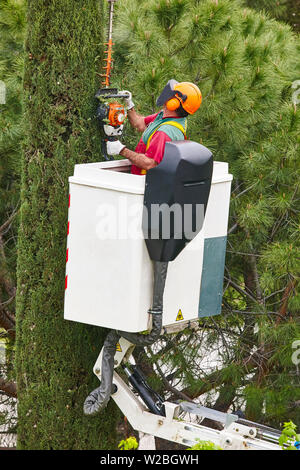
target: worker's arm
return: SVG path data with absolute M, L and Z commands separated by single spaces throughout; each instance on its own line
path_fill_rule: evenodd
M 152 139 L 149 147 L 146 152 L 146 154 L 142 153 L 138 153 L 128 149 L 127 147 L 118 140 L 117 141 L 107 142 L 107 151 L 108 155 L 121 155 L 131 161 L 137 167 L 145 170 L 149 170 L 159 164 L 163 158 L 166 141 L 167 142 L 171 141 L 171 139 L 168 135 L 163 132 L 157 131 L 154 135 Z
M 140 132 L 144 132 L 144 131 L 146 128 L 145 120 L 144 116 L 140 115 L 136 112 L 135 108 L 132 108 L 128 110 L 128 118 L 130 123 L 133 128 L 135 128 Z
M 127 107 L 127 112 L 129 121 L 132 127 L 136 129 L 141 132 L 143 132 L 146 128 L 145 119 L 144 121 L 144 116 L 139 115 L 136 111 L 134 107 L 135 106 L 133 101 L 132 100 L 132 94 L 129 90 L 124 90 L 119 93 L 128 95 L 127 96 L 125 100 Z
M 121 151 L 120 154 L 132 162 L 137 167 L 145 170 L 149 170 L 153 168 L 157 165 L 157 162 L 151 158 L 146 156 L 145 154 L 137 153 L 128 149 L 128 148 L 124 147 Z

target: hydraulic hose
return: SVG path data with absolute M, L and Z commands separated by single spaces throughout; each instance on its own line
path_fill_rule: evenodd
M 116 350 L 116 345 L 120 338 L 120 337 L 115 330 L 111 330 L 108 334 L 104 342 L 103 347 L 102 357 L 101 376 L 101 385 L 89 394 L 84 403 L 84 414 L 92 416 L 98 413 L 101 409 L 105 408 L 110 398 L 112 391 L 112 382 L 114 367 L 114 358 Z
M 163 301 L 163 297 L 168 266 L 168 262 L 154 262 L 154 275 L 153 298 L 152 307 L 149 311 L 152 316 L 152 328 L 149 334 L 133 333 L 115 330 L 111 330 L 104 341 L 102 356 L 101 373 L 101 383 L 99 387 L 92 392 L 86 399 L 84 405 L 84 413 L 91 416 L 96 414 L 100 411 L 105 408 L 110 398 L 112 391 L 112 386 L 114 367 L 114 358 L 116 350 L 116 345 L 120 338 L 123 337 L 133 344 L 141 346 L 147 346 L 152 344 L 157 340 L 161 333 L 162 327 Z

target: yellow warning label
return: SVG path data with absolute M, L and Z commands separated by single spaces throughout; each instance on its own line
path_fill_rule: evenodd
M 116 351 L 121 352 L 122 352 L 122 350 L 119 341 L 116 345 Z
M 179 321 L 184 319 L 182 313 L 181 309 L 179 309 L 176 319 L 176 321 Z

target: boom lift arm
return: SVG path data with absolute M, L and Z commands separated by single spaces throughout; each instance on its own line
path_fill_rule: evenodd
M 216 411 L 191 402 L 172 403 L 167 401 L 162 402 L 159 396 L 154 392 L 151 400 L 151 389 L 142 381 L 133 380 L 128 366 L 125 371 L 130 384 L 127 384 L 115 370 L 113 376 L 113 392 L 111 396 L 117 405 L 135 430 L 140 432 L 158 437 L 190 447 L 196 444 L 198 440 L 212 442 L 225 450 L 282 450 L 278 443 L 280 431 L 255 423 L 244 420 L 233 414 Z M 131 354 L 135 346 L 124 338 L 120 338 L 117 350 L 114 359 L 114 369 L 133 361 Z M 218 430 L 195 423 L 195 417 L 197 421 L 208 418 L 223 424 L 223 430 Z M 101 378 L 102 350 L 93 368 L 96 377 Z M 149 394 L 144 394 L 147 386 Z

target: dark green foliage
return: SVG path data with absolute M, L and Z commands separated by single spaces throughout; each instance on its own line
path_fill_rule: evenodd
M 246 4 L 250 7 L 259 10 L 263 10 L 270 13 L 274 17 L 279 19 L 285 16 L 289 1 L 287 0 L 246 0 Z
M 296 365 L 292 362 L 293 342 L 300 338 L 298 281 L 300 269 L 299 218 L 299 139 L 300 121 L 299 108 L 292 101 L 292 83 L 300 79 L 299 40 L 288 25 L 276 21 L 266 14 L 245 8 L 244 2 L 233 0 L 192 0 L 181 2 L 177 0 L 146 1 L 126 0 L 119 6 L 116 35 L 117 59 L 116 68 L 121 86 L 132 91 L 136 106 L 144 115 L 154 112 L 156 99 L 167 80 L 173 78 L 197 83 L 203 94 L 203 104 L 199 111 L 189 119 L 188 135 L 191 139 L 202 143 L 213 151 L 215 160 L 227 161 L 234 178 L 233 184 L 224 288 L 223 317 L 200 320 L 200 330 L 161 339 L 161 356 L 152 357 L 152 362 L 158 363 L 170 379 L 172 393 L 176 387 L 192 398 L 200 398 L 203 402 L 224 410 L 241 407 L 247 412 L 247 417 L 278 426 L 282 419 L 290 419 L 299 424 L 299 403 L 300 386 Z M 213 352 L 216 362 L 210 365 L 204 362 L 207 351 Z
M 259 10 L 263 10 L 267 12 L 272 16 L 282 21 L 287 21 L 295 30 L 299 32 L 300 28 L 300 0 L 245 0 L 245 3 L 250 7 Z
M 25 137 L 22 169 L 21 218 L 18 243 L 17 342 L 17 371 L 19 406 L 18 443 L 19 449 L 100 449 L 113 448 L 115 444 L 116 409 L 112 403 L 101 418 L 86 418 L 83 414 L 83 401 L 98 382 L 93 376 L 92 368 L 102 345 L 103 333 L 100 329 L 63 321 L 64 284 L 67 226 L 68 192 L 68 176 L 73 174 L 74 164 L 99 160 L 100 141 L 94 116 L 95 105 L 94 95 L 100 84 L 96 74 L 100 67 L 98 59 L 102 49 L 103 14 L 99 0 L 28 0 L 28 6 L 25 68 L 24 77 Z

